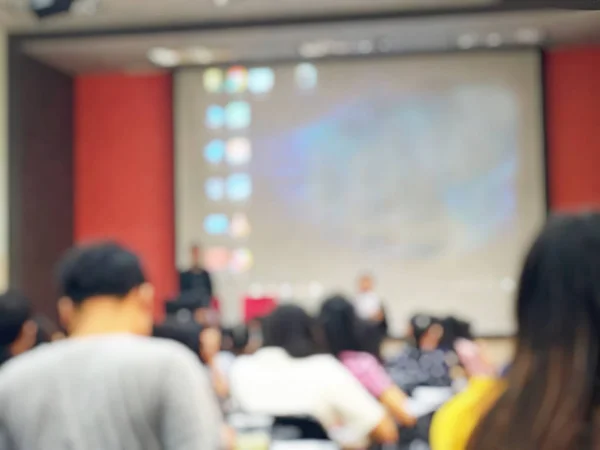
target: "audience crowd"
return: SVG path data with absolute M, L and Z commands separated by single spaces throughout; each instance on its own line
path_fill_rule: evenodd
M 539 234 L 524 261 L 514 310 L 518 327 L 514 359 L 508 367 L 495 367 L 470 331 L 470 324 L 457 318 L 416 314 L 411 320 L 401 349 L 389 352 L 388 322 L 383 301 L 376 295 L 371 275 L 360 276 L 358 295 L 352 298 L 337 294 L 325 299 L 316 315 L 295 304 L 282 304 L 267 316 L 230 328 L 222 328 L 211 306 L 212 285 L 196 254 L 195 268 L 181 277 L 191 288 L 167 304 L 165 321 L 153 324 L 154 293 L 137 255 L 116 243 L 106 242 L 72 248 L 57 265 L 57 280 L 62 297 L 56 302 L 60 326 L 34 312 L 27 298 L 11 290 L 0 296 L 0 450 L 212 450 L 309 449 L 502 450 L 575 450 L 598 448 L 597 405 L 600 393 L 600 214 L 591 213 L 553 217 Z

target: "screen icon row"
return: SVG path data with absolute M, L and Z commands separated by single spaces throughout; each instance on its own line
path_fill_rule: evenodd
M 204 88 L 207 93 L 226 93 L 231 94 L 242 93 L 248 91 L 253 94 L 267 94 L 273 89 L 275 82 L 275 76 L 273 70 L 267 67 L 261 67 L 248 69 L 242 66 L 233 66 L 226 71 L 218 68 L 210 68 L 205 71 L 203 76 Z
M 223 161 L 232 166 L 239 166 L 248 164 L 250 161 L 252 156 L 251 143 L 247 138 L 236 137 L 238 138 L 232 138 L 225 141 L 217 139 L 211 141 L 204 147 L 204 157 L 207 162 L 212 165 L 220 165 Z
M 225 127 L 231 130 L 238 130 L 248 128 L 251 122 L 251 110 L 250 106 L 247 102 L 239 101 L 229 102 L 225 107 L 218 105 L 212 105 L 208 107 L 206 111 L 205 124 L 207 128 L 215 130 L 225 128 Z
M 203 226 L 206 233 L 215 236 L 221 236 L 228 235 L 233 238 L 240 239 L 248 237 L 251 231 L 250 223 L 246 215 L 242 213 L 235 213 L 230 217 L 221 213 L 213 213 L 205 217 Z
M 246 174 L 233 174 L 225 178 L 219 177 L 212 177 L 207 179 L 205 183 L 205 191 L 206 197 L 212 201 L 222 201 L 226 199 L 233 202 L 240 202 L 248 200 L 252 194 L 252 182 L 250 177 Z

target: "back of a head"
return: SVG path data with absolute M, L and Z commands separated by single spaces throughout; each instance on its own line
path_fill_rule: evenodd
M 200 334 L 202 330 L 202 327 L 193 322 L 182 323 L 173 318 L 168 318 L 166 321 L 153 327 L 153 336 L 159 338 L 171 340 L 183 345 L 190 350 L 197 356 L 200 357 Z
M 30 303 L 27 298 L 15 291 L 9 291 L 0 295 L 0 348 L 9 346 L 15 342 L 19 336 L 26 322 L 31 319 L 32 311 Z
M 521 274 L 516 307 L 518 326 L 516 356 L 506 379 L 507 388 L 485 418 L 481 422 L 469 445 L 472 450 L 578 450 L 596 448 L 600 445 L 600 430 L 597 426 L 599 389 L 597 381 L 600 374 L 600 213 L 580 215 L 562 216 L 551 219 L 534 243 L 526 258 Z
M 473 340 L 474 338 L 471 332 L 471 326 L 469 322 L 460 319 L 452 316 L 449 316 L 442 320 L 441 323 L 443 330 L 443 335 L 440 344 L 440 346 L 446 349 L 453 349 L 456 340 L 461 339 Z
M 422 339 L 427 333 L 434 325 L 438 325 L 442 322 L 439 319 L 431 315 L 425 314 L 417 314 L 412 316 L 410 320 L 410 324 L 412 335 L 410 336 L 414 341 L 415 347 L 420 348 Z
M 123 298 L 135 288 L 147 282 L 139 259 L 135 254 L 118 244 L 109 242 L 95 244 L 75 247 L 67 252 L 58 265 L 58 280 L 63 295 L 75 303 L 79 304 L 90 298 L 104 296 Z
M 323 304 L 320 313 L 319 318 L 324 330 L 326 341 L 329 349 L 334 355 L 338 356 L 345 351 L 361 351 L 360 339 L 358 335 L 360 324 L 355 312 L 354 307 L 345 297 L 337 295 L 326 300 Z
M 232 347 L 232 351 L 235 353 L 243 353 L 248 345 L 250 337 L 249 334 L 249 328 L 245 325 L 237 325 L 231 329 Z
M 301 307 L 294 305 L 284 305 L 278 307 L 268 316 L 262 322 L 263 342 L 263 347 L 278 347 L 284 349 L 291 357 L 298 358 L 306 357 L 323 352 L 323 346 L 320 341 L 317 321 L 312 317 Z

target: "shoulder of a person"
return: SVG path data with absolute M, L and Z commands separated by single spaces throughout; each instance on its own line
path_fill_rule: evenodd
M 12 358 L 4 363 L 0 371 L 0 388 L 6 387 L 10 388 L 12 382 L 17 382 L 23 379 L 23 376 L 42 372 L 46 369 L 45 365 L 52 363 L 61 352 L 61 347 L 60 343 L 56 343 L 56 345 L 44 344 L 34 348 L 18 356 Z

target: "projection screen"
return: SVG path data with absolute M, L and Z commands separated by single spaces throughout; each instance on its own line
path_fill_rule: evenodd
M 354 295 L 357 276 L 367 271 L 375 276 L 377 293 L 383 298 L 393 332 L 401 333 L 413 313 L 455 314 L 471 321 L 479 334 L 508 334 L 514 331 L 512 299 L 523 253 L 546 217 L 540 56 L 535 50 L 301 62 L 271 66 L 186 69 L 175 74 L 176 187 L 176 225 L 177 259 L 180 270 L 189 266 L 191 245 L 202 245 L 206 268 L 211 272 L 228 321 L 239 320 L 242 298 L 266 296 L 299 303 L 314 311 L 326 295 L 338 292 Z

